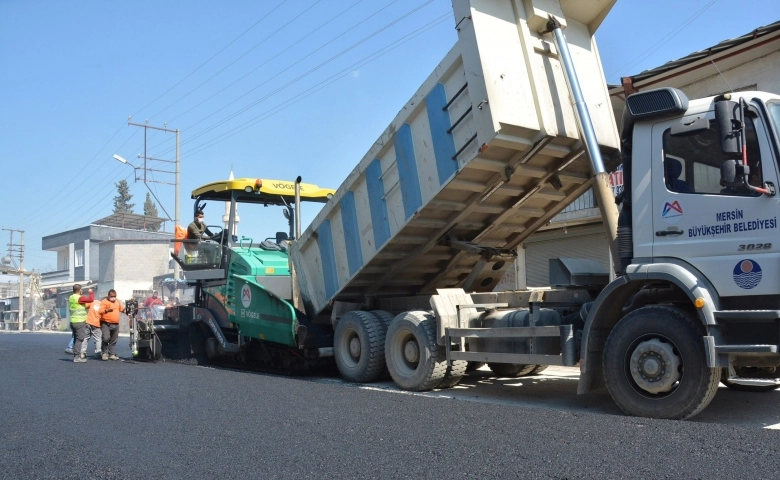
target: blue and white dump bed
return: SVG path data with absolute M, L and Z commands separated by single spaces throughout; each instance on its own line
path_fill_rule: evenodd
M 323 311 L 332 300 L 358 302 L 368 296 L 400 296 L 432 292 L 438 288 L 460 287 L 476 291 L 491 291 L 512 262 L 510 251 L 590 187 L 591 175 L 588 159 L 578 133 L 577 122 L 552 36 L 542 33 L 551 14 L 562 23 L 607 167 L 617 165 L 619 138 L 593 34 L 616 0 L 452 0 L 459 40 L 391 123 L 292 248 L 292 254 L 306 311 L 311 316 Z

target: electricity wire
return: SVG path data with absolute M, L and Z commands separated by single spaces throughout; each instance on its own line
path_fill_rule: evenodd
M 280 27 L 227 65 L 218 71 L 176 100 L 157 113 L 151 116 L 150 118 L 154 118 L 190 95 L 201 87 L 206 84 L 253 51 L 263 44 L 272 37 L 310 11 L 315 6 L 323 0 L 317 0 L 314 4 L 308 7 L 296 16 Z
M 268 110 L 233 129 L 192 148 L 187 154 L 190 157 L 207 149 L 274 115 L 308 97 L 338 80 L 348 75 L 355 70 L 377 59 L 395 49 L 419 35 L 450 18 L 452 14 L 447 13 L 404 37 L 388 45 L 344 69 L 338 73 Z
M 203 135 L 222 125 L 252 108 L 267 99 L 303 79 L 374 37 L 408 17 L 434 0 L 428 0 L 428 1 L 404 14 L 387 24 L 320 63 L 257 100 L 252 102 L 246 106 L 194 134 L 181 142 L 181 145 L 191 142 Z M 208 115 L 187 128 L 191 128 L 216 114 L 260 87 L 272 79 L 277 77 L 302 61 L 324 47 L 320 47 L 281 71 L 269 79 L 245 93 L 236 99 Z M 169 149 L 166 153 L 170 153 Z
M 608 78 L 615 74 L 616 74 L 623 70 L 627 70 L 637 65 L 654 53 L 680 33 L 689 25 L 717 2 L 717 0 L 713 0 L 695 13 L 681 24 L 648 48 L 632 61 L 612 71 L 607 77 Z
M 288 1 L 284 0 L 283 1 L 239 35 L 217 52 L 188 74 L 178 82 L 157 97 L 139 110 L 131 116 L 135 116 L 153 104 L 187 79 L 216 57 L 247 33 L 272 14 L 284 4 Z
M 312 35 L 333 21 L 364 0 L 360 0 L 346 9 L 339 13 L 323 24 L 283 50 L 259 65 L 228 85 L 192 107 L 176 116 L 170 121 L 174 121 L 210 100 L 221 93 L 227 90 L 237 83 L 280 56 Z M 399 0 L 394 0 L 378 11 L 354 25 L 334 39 L 331 42 L 357 27 L 387 8 Z

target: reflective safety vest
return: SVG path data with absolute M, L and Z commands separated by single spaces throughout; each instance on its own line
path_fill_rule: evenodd
M 87 318 L 87 309 L 82 305 L 78 303 L 78 301 L 81 295 L 77 293 L 75 293 L 69 297 L 70 323 L 78 323 L 85 322 Z

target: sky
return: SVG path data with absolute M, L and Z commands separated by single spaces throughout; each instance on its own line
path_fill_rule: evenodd
M 128 125 L 128 121 L 181 131 L 181 224 L 189 223 L 192 213 L 191 191 L 203 184 L 227 178 L 232 168 L 236 177 L 294 180 L 299 174 L 305 182 L 336 189 L 457 40 L 450 0 L 238 0 L 223 2 L 196 0 L 106 2 L 102 1 L 0 0 L 0 227 L 26 230 L 25 268 L 45 271 L 56 269 L 56 253 L 41 250 L 41 237 L 83 226 L 111 214 L 118 180 L 129 180 L 136 213 L 141 213 L 148 186 L 162 202 L 158 214 L 174 216 L 174 188 L 166 184 L 134 182 L 134 169 L 111 158 L 115 153 L 139 166 L 144 149 L 144 129 Z M 608 84 L 780 20 L 780 1 L 747 0 L 737 3 L 724 0 L 619 0 L 595 34 Z M 280 208 L 240 207 L 239 234 L 261 240 L 287 228 Z M 175 134 L 148 130 L 146 156 L 172 161 L 175 155 Z M 220 225 L 224 206 L 213 204 L 206 208 L 206 223 Z M 304 230 L 320 207 L 304 204 L 302 218 Z M 149 179 L 172 183 L 173 175 L 153 171 Z M 7 251 L 8 232 L 0 232 L 0 255 Z M 171 164 L 150 161 L 148 167 L 170 171 Z

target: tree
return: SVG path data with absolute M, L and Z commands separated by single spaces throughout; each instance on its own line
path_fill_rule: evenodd
M 129 203 L 132 198 L 132 194 L 130 194 L 129 187 L 127 181 L 124 179 L 115 184 L 117 189 L 118 195 L 114 199 L 114 213 L 133 213 L 133 209 L 136 204 Z
M 157 217 L 158 215 L 158 211 L 156 205 L 153 200 L 149 192 L 146 192 L 146 198 L 144 204 L 144 216 Z M 156 232 L 160 230 L 161 226 L 159 223 L 155 224 L 147 225 L 146 230 Z

